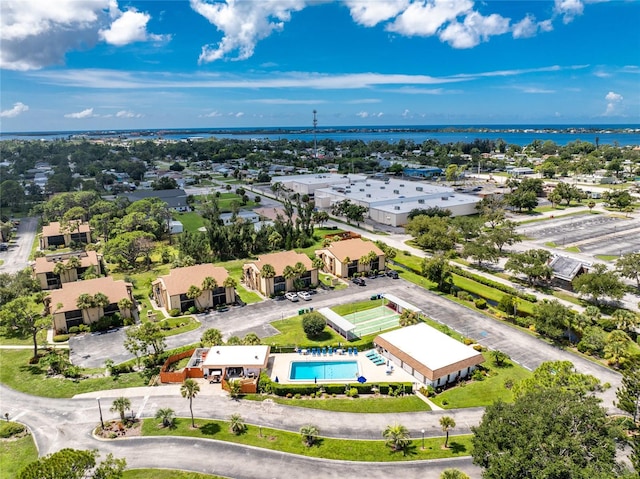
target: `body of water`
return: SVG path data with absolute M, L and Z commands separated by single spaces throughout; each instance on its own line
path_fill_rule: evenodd
M 99 138 L 142 139 L 194 140 L 211 138 L 249 140 L 294 140 L 311 142 L 315 139 L 319 142 L 323 140 L 342 141 L 363 141 L 367 143 L 377 141 L 396 143 L 403 140 L 419 145 L 428 140 L 435 140 L 442 144 L 459 142 L 470 143 L 476 139 L 496 141 L 500 139 L 509 144 L 525 146 L 534 142 L 550 140 L 561 146 L 577 141 L 604 144 L 623 146 L 640 145 L 640 125 L 596 125 L 592 126 L 548 125 L 494 125 L 492 126 L 426 126 L 404 127 L 393 126 L 375 127 L 334 127 L 318 128 L 316 132 L 308 128 L 253 128 L 209 129 L 205 128 L 189 129 L 102 131 L 37 132 L 29 133 L 0 133 L 0 140 L 50 140 L 76 138 L 95 139 Z
M 290 380 L 303 380 L 307 381 L 322 380 L 349 380 L 354 381 L 358 376 L 358 366 L 357 361 L 295 361 L 291 362 L 290 375 Z

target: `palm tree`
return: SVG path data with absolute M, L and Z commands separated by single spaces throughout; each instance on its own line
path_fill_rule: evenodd
M 67 270 L 76 269 L 80 268 L 81 267 L 81 263 L 80 259 L 76 256 L 71 256 L 68 260 L 65 266 Z
M 417 313 L 408 310 L 404 310 L 400 316 L 399 321 L 399 326 L 405 327 L 411 325 L 418 324 L 420 320 Z
M 325 265 L 325 264 L 322 258 L 315 256 L 312 260 L 312 264 L 313 268 L 320 270 L 323 270 Z
M 286 280 L 292 280 L 296 278 L 296 273 L 293 267 L 289 265 L 288 265 L 284 267 L 282 277 Z
M 608 334 L 604 348 L 604 357 L 610 361 L 608 362 L 618 366 L 627 356 L 631 340 L 625 332 L 620 330 L 615 330 Z
M 76 304 L 77 308 L 81 310 L 84 316 L 86 314 L 87 310 L 96 306 L 94 301 L 94 297 L 86 293 L 82 293 L 77 299 Z M 87 319 L 88 322 L 88 318 Z
M 241 415 L 239 414 L 232 414 L 230 418 L 229 424 L 229 428 L 232 434 L 238 435 L 245 431 L 247 427 Z
M 238 380 L 233 380 L 228 382 L 230 396 L 232 399 L 236 399 L 241 395 L 242 391 L 242 385 L 240 381 Z
M 131 299 L 127 298 L 121 298 L 123 299 L 119 300 L 117 304 L 120 311 L 124 313 L 126 311 L 128 312 L 124 315 L 126 316 L 131 314 L 131 310 L 133 306 L 133 302 Z
M 192 428 L 195 428 L 194 416 L 193 415 L 192 404 L 193 398 L 195 398 L 199 392 L 200 388 L 197 382 L 190 378 L 186 378 L 181 386 L 180 391 L 183 398 L 189 399 L 189 404 L 192 422 Z
M 163 427 L 173 427 L 175 418 L 174 410 L 170 408 L 159 408 L 155 415 L 155 418 L 161 420 Z
M 217 281 L 212 277 L 208 276 L 203 279 L 201 286 L 202 291 L 209 291 L 209 299 L 208 304 L 213 306 L 214 302 L 213 299 L 213 292 L 218 286 Z
M 405 451 L 411 441 L 409 432 L 405 426 L 395 423 L 395 424 L 387 426 L 382 435 L 386 440 L 386 445 L 390 447 L 394 451 Z
M 319 433 L 319 429 L 313 425 L 309 424 L 301 427 L 300 432 L 303 442 L 307 447 L 311 447 L 315 442 Z
M 269 235 L 268 239 L 268 243 L 270 250 L 276 250 L 282 243 L 283 238 L 282 237 L 277 231 L 275 231 Z
M 194 285 L 191 285 L 188 289 L 186 293 L 187 298 L 194 300 L 195 304 L 197 305 L 198 309 L 200 309 L 199 305 L 198 298 L 202 293 L 202 290 L 198 287 Z
M 446 448 L 448 447 L 449 431 L 454 428 L 456 424 L 453 418 L 448 416 L 444 416 L 440 418 L 440 423 L 442 430 L 442 431 L 446 433 L 446 437 L 444 447 Z
M 271 264 L 264 264 L 261 269 L 260 273 L 262 277 L 266 279 L 275 277 L 276 274 L 275 269 Z
M 113 412 L 117 411 L 119 413 L 121 421 L 124 422 L 125 420 L 125 411 L 130 410 L 131 408 L 131 401 L 127 398 L 122 396 L 114 400 L 110 409 Z
M 245 345 L 260 345 L 261 341 L 257 334 L 253 332 L 250 332 L 243 338 L 242 343 Z
M 109 299 L 104 293 L 98 292 L 93 297 L 93 301 L 95 305 L 103 310 L 110 304 L 110 300 Z
M 235 289 L 237 286 L 237 282 L 233 277 L 229 276 L 224 280 L 223 285 L 226 288 L 231 288 Z
M 53 272 L 53 274 L 61 278 L 63 274 L 67 271 L 66 265 L 65 264 L 61 262 L 57 262 L 54 267 Z
M 624 331 L 629 332 L 637 327 L 640 323 L 640 317 L 634 313 L 628 310 L 618 309 L 612 314 L 612 318 L 615 323 L 617 328 Z
M 205 330 L 201 337 L 201 343 L 203 347 L 210 347 L 220 345 L 223 343 L 222 335 L 220 331 L 214 328 L 209 329 Z
M 443 471 L 440 476 L 440 479 L 470 479 L 468 475 L 461 471 L 457 469 L 450 468 Z

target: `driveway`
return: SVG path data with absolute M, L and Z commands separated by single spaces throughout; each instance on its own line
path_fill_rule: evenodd
M 38 218 L 34 217 L 27 217 L 22 218 L 15 237 L 15 242 L 12 242 L 6 252 L 0 252 L 0 257 L 4 262 L 0 267 L 0 273 L 14 273 L 23 269 L 29 266 L 29 256 L 31 252 L 33 243 L 37 232 L 38 222 Z

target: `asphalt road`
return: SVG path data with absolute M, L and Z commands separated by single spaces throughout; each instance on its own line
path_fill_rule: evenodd
M 0 257 L 4 262 L 0 267 L 0 273 L 14 273 L 23 269 L 29 266 L 29 257 L 36 234 L 39 220 L 35 217 L 26 217 L 21 219 L 15 239 L 15 242 L 12 242 L 6 252 L 0 252 Z

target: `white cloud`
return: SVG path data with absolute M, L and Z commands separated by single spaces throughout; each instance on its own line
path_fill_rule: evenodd
M 512 30 L 513 37 L 517 39 L 520 38 L 527 38 L 532 37 L 536 35 L 538 31 L 539 25 L 533 15 L 526 15 L 521 21 L 513 25 Z
M 271 0 L 245 1 L 227 0 L 227 3 L 212 3 L 208 0 L 190 0 L 191 8 L 204 17 L 219 30 L 224 34 L 218 45 L 204 45 L 199 59 L 199 63 L 207 63 L 222 59 L 235 53 L 237 60 L 243 60 L 252 56 L 257 42 L 282 29 L 285 22 L 290 21 L 292 13 L 303 9 L 306 5 L 305 0 Z
M 94 110 L 93 108 L 89 108 L 82 111 L 66 114 L 63 116 L 66 118 L 77 119 L 81 119 L 90 118 L 96 116 L 93 112 Z
M 144 115 L 139 113 L 135 113 L 131 111 L 127 110 L 122 110 L 117 112 L 115 115 L 118 118 L 140 118 L 144 117 Z
M 410 111 L 409 109 L 405 109 L 402 113 L 401 116 L 405 118 L 410 117 Z
M 292 99 L 274 98 L 276 99 L 260 99 L 248 100 L 246 101 L 251 103 L 272 104 L 277 104 L 288 105 L 309 105 L 322 104 L 327 102 L 324 100 L 318 100 L 314 99 L 306 100 L 298 99 L 300 100 Z
M 140 22 L 140 14 L 146 18 L 147 14 L 126 11 L 123 15 L 118 9 L 116 0 L 57 0 L 53 1 L 33 0 L 1 0 L 0 5 L 0 41 L 2 45 L 0 52 L 0 68 L 23 71 L 32 70 L 63 63 L 65 55 L 68 51 L 90 49 L 101 40 L 100 32 L 109 32 L 112 39 L 119 45 L 127 38 L 125 26 L 129 25 L 128 38 L 132 39 L 132 19 Z M 157 40 L 158 36 L 145 33 L 145 40 Z M 138 29 L 136 34 L 138 39 L 141 34 Z
M 239 118 L 245 115 L 245 113 L 243 112 L 238 112 L 233 115 L 237 118 Z
M 21 102 L 16 102 L 11 109 L 4 110 L 0 112 L 0 117 L 5 118 L 13 118 L 29 110 L 29 107 Z
M 463 23 L 454 22 L 448 25 L 439 35 L 440 39 L 447 42 L 454 48 L 473 48 L 481 42 L 488 40 L 490 36 L 503 34 L 509 31 L 509 19 L 503 17 L 497 14 L 492 14 L 488 16 L 484 16 L 476 12 L 473 12 L 465 17 Z
M 368 99 L 359 99 L 347 101 L 344 103 L 349 104 L 370 104 L 379 103 L 383 100 L 374 98 L 370 98 Z
M 356 117 L 357 116 L 363 119 L 370 118 L 380 118 L 385 114 L 382 112 L 370 112 L 363 111 L 356 113 Z
M 623 100 L 623 96 L 610 90 L 605 97 L 605 100 L 608 102 L 605 111 L 604 116 L 610 116 L 618 114 L 618 107 Z
M 436 34 L 441 27 L 449 22 L 453 21 L 458 17 L 471 12 L 473 7 L 473 1 L 469 0 L 450 1 L 448 0 L 428 0 L 425 2 L 413 2 L 386 28 L 390 31 L 409 36 L 431 36 Z
M 388 20 L 396 16 L 407 8 L 409 4 L 409 0 L 364 1 L 361 0 L 347 0 L 346 4 L 354 21 L 359 24 L 364 26 L 371 27 L 376 25 L 381 22 Z
M 562 16 L 564 24 L 570 23 L 576 16 L 582 15 L 584 8 L 584 4 L 582 0 L 555 0 L 554 11 L 557 15 Z
M 534 87 L 526 87 L 522 88 L 523 93 L 536 94 L 548 94 L 555 93 L 555 90 L 546 89 Z
M 138 11 L 132 8 L 124 12 L 112 23 L 108 29 L 103 29 L 99 31 L 100 38 L 110 45 L 121 46 L 136 42 L 153 41 L 159 42 L 170 39 L 170 35 L 161 35 L 151 34 L 147 32 L 147 25 L 151 17 L 149 14 Z
M 204 117 L 211 118 L 223 116 L 222 113 L 221 113 L 217 111 L 213 111 L 211 112 L 200 116 Z

